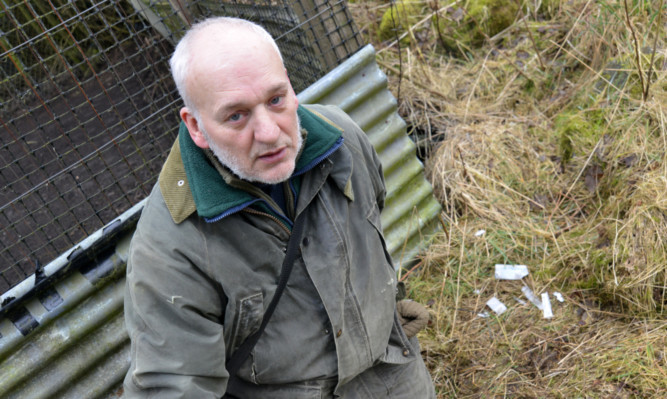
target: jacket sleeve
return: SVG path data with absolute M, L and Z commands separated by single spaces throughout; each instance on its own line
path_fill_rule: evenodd
M 161 196 L 152 195 L 146 206 L 131 245 L 127 271 L 127 284 L 125 296 L 125 316 L 126 326 L 131 339 L 131 363 L 124 384 L 125 398 L 220 398 L 225 391 L 228 377 L 225 367 L 225 349 L 222 322 L 224 296 L 215 282 L 210 280 L 201 265 L 206 263 L 202 240 L 196 229 L 174 225 L 168 214 L 164 215 L 159 206 L 151 206 L 151 201 L 160 202 Z

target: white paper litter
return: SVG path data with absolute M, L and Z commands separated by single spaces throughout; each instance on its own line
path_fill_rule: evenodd
M 526 265 L 517 265 L 495 264 L 495 278 L 499 280 L 519 280 L 528 275 L 529 274 L 528 269 Z
M 554 292 L 553 294 L 560 303 L 564 302 L 564 299 L 561 293 L 559 292 Z
M 541 301 L 540 300 L 533 292 L 529 287 L 524 285 L 521 290 L 524 295 L 529 301 L 535 305 L 538 309 L 543 310 L 543 306 Z
M 486 305 L 493 311 L 498 315 L 500 315 L 506 311 L 507 307 L 499 300 L 494 296 L 495 297 L 493 297 L 487 301 Z
M 515 299 L 518 303 L 522 305 L 526 305 L 528 303 L 523 300 L 517 297 L 513 297 L 513 299 Z
M 477 316 L 481 318 L 488 318 L 490 316 L 488 312 L 480 312 L 482 313 L 478 313 Z
M 473 291 L 473 293 L 478 295 L 482 292 L 478 289 L 476 289 Z
M 549 319 L 553 317 L 553 314 L 551 305 L 548 292 L 545 292 L 541 294 L 543 309 L 543 316 L 545 319 Z
M 478 230 L 474 235 L 477 237 L 483 236 L 486 232 L 485 230 L 481 229 L 482 230 Z

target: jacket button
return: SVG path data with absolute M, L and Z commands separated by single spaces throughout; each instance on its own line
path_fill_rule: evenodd
M 410 352 L 408 349 L 404 349 L 402 355 L 403 353 L 403 356 L 407 357 L 410 353 Z
M 342 329 L 339 329 L 336 334 L 336 336 L 337 338 L 341 336 L 342 334 Z
M 302 241 L 302 242 L 304 246 L 308 246 L 309 244 L 309 239 L 308 237 L 304 237 Z

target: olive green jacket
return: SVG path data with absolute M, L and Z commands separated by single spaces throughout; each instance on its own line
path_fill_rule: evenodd
M 344 113 L 336 107 L 300 106 L 298 112 L 306 138 L 289 188 L 296 199 L 294 215 L 285 215 L 266 194 L 230 174 L 193 144 L 183 126 L 161 173 L 159 181 L 147 201 L 130 247 L 125 304 L 126 325 L 131 339 L 131 365 L 125 380 L 125 397 L 194 398 L 221 397 L 226 389 L 228 376 L 224 361 L 257 328 L 274 292 L 294 216 L 304 213 L 305 230 L 293 274 L 266 330 L 237 375 L 253 386 L 272 386 L 272 393 L 259 395 L 268 398 L 281 397 L 274 386 L 293 387 L 281 394 L 290 398 L 313 397 L 310 387 L 302 392 L 291 389 L 304 380 L 334 379 L 339 393 L 354 378 L 375 365 L 408 363 L 419 357 L 414 343 L 409 342 L 395 318 L 395 272 L 383 238 L 379 219 L 385 192 L 380 162 L 362 130 Z

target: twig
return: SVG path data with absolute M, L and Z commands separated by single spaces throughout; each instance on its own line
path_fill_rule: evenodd
M 444 7 L 443 7 L 436 11 L 435 11 L 416 23 L 412 25 L 413 29 L 421 25 L 430 20 L 435 13 L 442 11 L 453 5 L 458 3 L 461 0 L 458 0 Z M 394 46 L 398 42 L 395 41 L 380 49 L 376 53 L 378 55 L 388 49 Z M 406 30 L 398 39 L 402 39 L 408 35 L 410 31 Z
M 662 11 L 664 0 L 661 0 L 660 4 L 658 8 L 657 32 L 656 32 L 652 49 L 651 57 L 647 74 L 647 82 L 645 90 L 643 94 L 643 98 L 647 99 L 648 97 L 651 80 L 652 71 L 654 63 L 655 56 L 657 49 L 657 41 L 660 34 L 660 29 L 662 25 L 661 21 L 662 15 Z
M 398 81 L 397 94 L 396 98 L 398 103 L 400 103 L 400 95 L 402 76 L 402 55 L 400 45 L 400 40 L 398 36 L 398 29 L 391 7 L 396 11 L 396 17 L 400 19 L 399 11 L 397 6 L 395 0 L 391 1 L 390 15 L 396 38 L 396 42 L 398 51 L 399 65 Z
M 399 278 L 399 281 L 402 282 L 414 271 L 421 266 L 422 266 L 423 262 L 424 261 L 419 261 L 419 262 L 403 275 Z
M 436 30 L 438 37 L 439 40 L 443 49 L 446 48 L 446 45 L 441 31 L 439 14 L 440 10 L 439 4 L 439 0 L 435 0 L 434 8 L 434 12 L 433 15 L 435 16 L 436 22 Z
M 189 11 L 186 7 L 182 0 L 168 0 L 173 10 L 175 10 L 177 14 L 187 26 L 192 26 L 194 19 Z
M 527 18 L 523 13 L 521 0 L 518 0 L 519 6 L 519 10 L 520 16 L 523 21 L 530 40 L 538 59 L 540 66 L 540 68 L 543 72 L 547 70 L 541 56 L 540 52 L 536 44 L 536 43 L 527 23 Z
M 646 102 L 647 88 L 644 81 L 639 52 L 639 42 L 637 37 L 636 32 L 632 24 L 630 19 L 628 5 L 626 0 L 624 0 L 624 4 L 626 20 L 628 26 L 632 34 L 635 45 L 635 55 L 640 81 L 642 88 L 642 100 Z
M 449 234 L 447 230 L 447 225 L 444 219 L 443 213 L 441 212 L 439 216 L 439 220 L 441 225 L 443 229 L 443 231 L 448 240 L 449 240 Z

